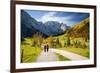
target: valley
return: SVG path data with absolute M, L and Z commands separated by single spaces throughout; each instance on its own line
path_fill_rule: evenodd
M 20 53 L 21 59 L 21 63 L 27 63 L 36 62 L 41 53 L 42 51 L 43 53 L 43 48 L 45 44 L 48 44 L 49 46 L 49 50 L 52 50 L 53 47 L 55 50 L 61 50 L 65 52 L 70 52 L 74 54 L 78 55 L 82 57 L 86 57 L 84 58 L 89 59 L 90 57 L 90 48 L 89 27 L 90 23 L 89 22 L 89 18 L 86 18 L 80 22 L 71 27 L 72 26 L 69 26 L 63 23 L 61 23 L 54 21 L 49 21 L 45 23 L 39 22 L 37 21 L 33 18 L 27 13 L 24 11 L 22 11 L 21 14 L 22 15 L 21 18 L 22 22 L 21 20 L 21 55 Z M 53 56 L 54 54 L 58 56 L 59 60 L 58 59 L 54 59 L 52 60 L 63 61 L 68 61 L 73 60 L 75 59 L 71 59 L 66 56 L 65 58 L 63 55 L 62 55 L 58 53 L 54 52 L 53 51 Z M 83 58 L 78 58 L 78 60 L 80 60 Z

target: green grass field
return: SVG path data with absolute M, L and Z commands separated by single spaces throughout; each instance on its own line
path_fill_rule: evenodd
M 58 55 L 59 61 L 69 61 L 71 60 L 57 53 L 56 52 L 57 57 Z
M 89 58 L 90 53 L 89 55 L 89 49 L 87 48 L 82 49 L 84 48 L 76 48 L 72 47 L 68 47 L 66 48 L 59 48 L 59 49 L 72 52 L 86 57 Z
M 21 45 L 21 55 L 22 63 L 28 63 L 35 62 L 38 56 L 42 50 L 40 49 L 42 48 L 37 47 L 33 47 L 29 45 Z M 23 49 L 23 54 L 22 52 Z

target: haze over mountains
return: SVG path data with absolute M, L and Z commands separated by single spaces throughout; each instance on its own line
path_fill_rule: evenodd
M 67 24 L 60 23 L 56 21 L 48 21 L 44 23 L 40 22 L 39 23 L 36 19 L 35 21 L 35 18 L 32 18 L 28 13 L 23 10 L 21 10 L 21 34 L 22 38 L 27 37 L 31 37 L 33 35 L 38 32 L 43 34 L 43 36 L 47 36 L 58 35 L 64 33 L 65 31 L 66 30 L 70 28 L 70 26 L 65 25 Z

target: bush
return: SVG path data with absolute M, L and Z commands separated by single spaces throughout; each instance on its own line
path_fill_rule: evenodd
M 82 48 L 87 48 L 87 45 L 84 43 L 82 43 Z
M 75 41 L 73 41 L 73 45 L 74 47 L 79 48 L 81 47 L 81 42 L 77 40 Z

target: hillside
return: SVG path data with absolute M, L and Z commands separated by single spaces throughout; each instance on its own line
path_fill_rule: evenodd
M 89 38 L 89 26 L 90 22 L 89 24 L 89 18 L 87 18 L 85 19 L 79 23 L 75 25 L 70 29 L 69 29 L 67 33 L 68 35 L 69 36 L 74 37 L 78 38 L 77 37 Z

